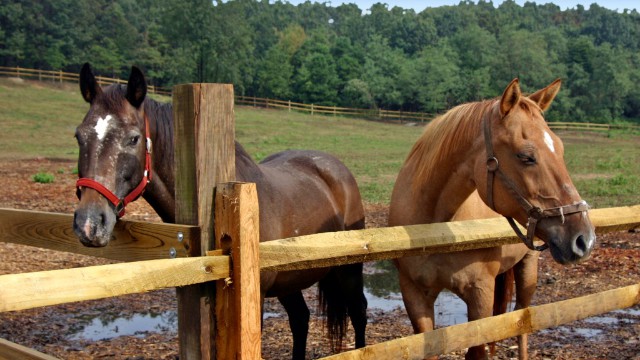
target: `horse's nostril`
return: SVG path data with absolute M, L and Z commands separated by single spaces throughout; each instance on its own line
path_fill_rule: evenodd
M 588 244 L 583 235 L 579 235 L 576 239 L 574 243 L 574 251 L 577 255 L 582 256 L 588 251 Z

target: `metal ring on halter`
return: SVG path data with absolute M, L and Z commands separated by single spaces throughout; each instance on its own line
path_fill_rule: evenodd
M 487 170 L 490 172 L 494 172 L 498 170 L 499 168 L 499 163 L 498 159 L 494 156 L 487 158 Z

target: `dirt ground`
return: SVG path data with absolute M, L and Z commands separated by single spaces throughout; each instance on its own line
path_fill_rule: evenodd
M 93 341 L 70 336 L 86 326 L 98 315 L 103 323 L 107 319 L 135 319 L 135 314 L 171 314 L 176 308 L 175 291 L 169 289 L 142 294 L 14 312 L 0 313 L 0 337 L 63 359 L 177 359 L 178 350 L 175 326 L 168 325 L 106 340 Z M 548 252 L 542 252 L 539 268 L 539 284 L 533 304 L 542 304 L 633 284 L 640 282 L 640 232 L 620 232 L 600 236 L 592 258 L 583 264 L 564 267 L 553 262 Z M 532 359 L 640 359 L 640 306 L 620 311 L 531 334 L 529 338 L 529 352 Z M 26 161 L 0 161 L 0 207 L 54 212 L 71 213 L 76 202 L 74 187 L 76 176 L 72 172 L 76 162 L 65 160 L 35 159 Z M 107 260 L 5 243 L 0 243 L 0 274 L 7 274 L 105 264 Z M 291 338 L 286 317 L 277 301 L 270 299 L 266 305 L 266 311 L 275 315 L 265 320 L 263 335 L 263 359 L 286 359 L 290 357 Z M 370 308 L 366 342 L 373 344 L 412 334 L 408 319 L 403 309 L 387 310 Z M 329 355 L 328 344 L 323 337 L 321 320 L 314 313 L 308 343 L 308 359 Z M 368 227 L 380 227 L 386 224 L 387 209 L 385 205 L 366 204 Z M 127 208 L 129 219 L 159 221 L 146 203 L 139 201 Z M 515 359 L 517 352 L 513 338 L 498 343 L 497 359 Z M 34 183 L 32 176 L 41 171 L 55 175 L 55 182 L 48 184 Z M 311 288 L 305 294 L 312 309 L 315 305 L 315 292 Z M 441 356 L 445 359 L 462 359 L 465 351 Z M 351 329 L 346 347 L 353 346 Z M 366 264 L 366 271 L 375 271 L 373 264 Z

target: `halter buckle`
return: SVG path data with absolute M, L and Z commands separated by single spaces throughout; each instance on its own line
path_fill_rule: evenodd
M 120 217 L 124 216 L 125 212 L 125 204 L 124 199 L 120 199 L 120 201 L 115 206 L 115 213 L 116 213 L 118 217 Z

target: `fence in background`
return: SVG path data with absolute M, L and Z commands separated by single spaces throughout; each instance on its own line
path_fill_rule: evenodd
M 431 113 L 398 111 L 379 109 L 346 108 L 342 107 L 298 103 L 288 100 L 279 100 L 237 95 L 235 99 L 235 105 L 249 106 L 303 112 L 313 115 L 342 116 L 381 121 L 397 122 L 401 124 L 406 123 L 428 123 L 435 115 Z M 16 67 L 0 67 L 0 75 L 51 81 L 58 82 L 79 82 L 79 74 L 59 71 L 41 70 Z M 573 122 L 549 122 L 549 126 L 554 130 L 589 131 L 596 131 L 605 132 L 613 130 L 620 130 L 640 132 L 640 126 L 625 124 L 608 124 Z M 126 84 L 126 80 L 97 76 L 96 78 L 101 85 L 114 84 Z M 172 95 L 171 89 L 149 86 L 149 93 L 170 96 Z

